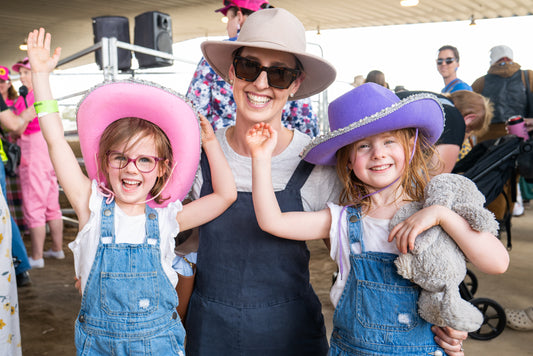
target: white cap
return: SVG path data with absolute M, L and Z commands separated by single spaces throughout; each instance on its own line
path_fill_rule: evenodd
M 513 58 L 513 52 L 511 48 L 507 46 L 503 45 L 493 47 L 490 51 L 490 64 L 492 65 L 499 61 L 502 58 L 506 57 L 512 60 Z

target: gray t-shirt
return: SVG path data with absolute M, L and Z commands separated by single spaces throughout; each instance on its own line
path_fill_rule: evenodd
M 329 166 L 315 166 L 311 174 L 301 190 L 303 205 L 305 211 L 314 211 L 326 208 L 326 202 L 338 202 L 341 185 L 338 179 L 335 171 L 335 167 Z M 294 172 L 300 161 L 299 155 L 310 140 L 308 136 L 298 131 L 294 130 L 294 135 L 292 140 L 288 147 L 280 154 L 272 158 L 272 177 L 274 190 L 279 191 L 283 190 Z M 231 168 L 236 182 L 237 191 L 246 192 L 251 192 L 252 188 L 251 158 L 237 154 L 229 145 L 226 138 L 227 127 L 216 131 L 216 135 Z M 203 181 L 201 173 L 199 170 L 191 192 L 191 197 L 194 199 L 198 198 Z

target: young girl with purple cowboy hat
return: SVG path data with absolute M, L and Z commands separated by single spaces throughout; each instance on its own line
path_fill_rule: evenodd
M 31 60 L 36 101 L 35 106 L 58 178 L 79 220 L 80 231 L 75 241 L 68 245 L 74 253 L 76 275 L 82 295 L 81 309 L 76 321 L 76 346 L 78 355 L 127 354 L 184 355 L 185 331 L 176 312 L 178 298 L 175 289 L 179 278 L 172 268 L 175 244 L 174 238 L 181 229 L 188 229 L 208 222 L 223 212 L 235 200 L 236 194 L 233 177 L 211 127 L 205 118 L 201 119 L 201 138 L 196 112 L 179 95 L 154 83 L 133 80 L 104 83 L 89 90 L 77 107 L 77 121 L 81 149 L 89 178 L 83 173 L 64 136 L 60 117 L 50 89 L 49 74 L 56 66 L 60 53 L 60 47 L 50 56 L 51 36 L 41 28 L 28 34 L 28 53 Z M 188 192 L 196 174 L 200 155 L 200 143 L 211 163 L 210 168 L 213 172 L 213 191 L 203 198 L 183 206 L 180 201 Z
M 317 137 L 303 151 L 303 159 L 314 164 L 335 166 L 343 187 L 340 205 L 328 202 L 328 208 L 315 212 L 284 212 L 280 210 L 272 189 L 270 169 L 271 156 L 279 135 L 267 124 L 261 123 L 254 126 L 247 135 L 248 145 L 252 153 L 253 199 L 259 226 L 274 235 L 293 240 L 305 240 L 331 238 L 331 257 L 339 264 L 340 274 L 331 290 L 330 296 L 335 310 L 329 355 L 389 354 L 413 354 L 442 355 L 444 351 L 451 355 L 462 355 L 462 346 L 441 344 L 445 351 L 435 342 L 430 324 L 421 319 L 417 313 L 418 286 L 398 275 L 393 262 L 398 255 L 412 249 L 417 235 L 433 226 L 440 225 L 457 243 L 471 263 L 485 273 L 503 273 L 508 266 L 509 258 L 506 249 L 494 235 L 473 230 L 463 218 L 445 207 L 434 206 L 423 209 L 389 231 L 389 221 L 403 204 L 422 199 L 423 190 L 429 176 L 428 165 L 431 148 L 442 132 L 444 119 L 442 108 L 436 98 L 429 94 L 420 94 L 401 100 L 388 89 L 373 83 L 361 85 L 332 102 L 329 107 L 330 132 Z

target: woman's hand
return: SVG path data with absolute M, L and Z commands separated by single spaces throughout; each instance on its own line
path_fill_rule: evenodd
M 56 48 L 52 56 L 50 56 L 51 33 L 45 33 L 44 27 L 38 30 L 34 30 L 28 34 L 27 44 L 28 46 L 28 57 L 30 62 L 32 73 L 49 73 L 53 71 L 56 66 L 60 57 L 61 50 L 60 46 Z
M 431 330 L 435 335 L 435 341 L 438 345 L 444 349 L 447 355 L 452 356 L 464 356 L 463 341 L 468 337 L 468 333 L 464 331 L 460 331 L 453 329 L 449 327 L 442 327 L 432 326 Z
M 250 150 L 252 157 L 265 156 L 271 157 L 277 143 L 277 133 L 269 124 L 265 123 L 258 123 L 251 128 L 246 135 L 246 141 Z

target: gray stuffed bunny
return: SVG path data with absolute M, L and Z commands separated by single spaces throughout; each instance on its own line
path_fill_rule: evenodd
M 483 315 L 478 309 L 468 302 L 461 298 L 458 286 L 464 280 L 466 273 L 466 266 L 465 257 L 452 238 L 439 226 L 434 226 L 418 236 L 415 241 L 414 249 L 406 254 L 401 254 L 395 261 L 398 273 L 421 287 L 421 291 L 418 302 L 419 314 L 425 320 L 437 326 L 449 326 L 457 330 L 470 332 L 478 330 L 483 322 Z M 397 211 L 390 224 L 391 228 L 424 207 L 435 205 L 441 205 L 449 208 L 464 218 L 475 231 L 486 231 L 496 235 L 498 230 L 498 224 L 493 214 L 483 207 L 485 198 L 472 181 L 465 177 L 454 174 L 442 174 L 435 177 L 429 182 L 424 191 L 425 202 L 406 204 Z

